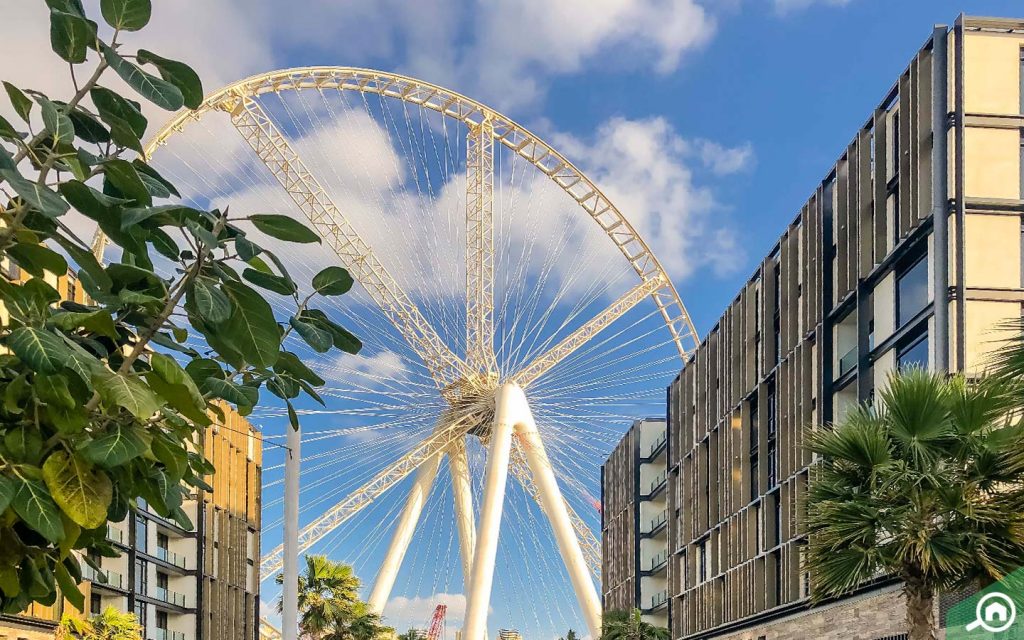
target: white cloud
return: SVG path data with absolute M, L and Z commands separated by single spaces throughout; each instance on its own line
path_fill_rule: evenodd
M 686 278 L 702 265 L 711 264 L 720 273 L 742 266 L 742 253 L 738 250 L 734 230 L 723 217 L 724 210 L 708 187 L 699 184 L 690 165 L 693 143 L 685 139 L 662 117 L 641 120 L 613 118 L 600 126 L 593 139 L 588 141 L 565 135 L 555 135 L 555 143 L 571 158 L 579 158 L 588 174 L 635 226 L 673 278 Z
M 716 175 L 727 175 L 739 172 L 749 168 L 754 161 L 754 152 L 753 147 L 749 142 L 737 147 L 726 147 L 711 140 L 698 140 L 695 144 L 702 162 L 708 168 Z
M 466 597 L 462 594 L 439 593 L 425 597 L 394 597 L 388 601 L 384 609 L 384 615 L 385 623 L 395 628 L 400 633 L 410 628 L 424 628 L 431 618 L 437 605 L 442 604 L 447 605 L 446 622 L 450 628 L 459 628 L 463 621 L 466 609 Z

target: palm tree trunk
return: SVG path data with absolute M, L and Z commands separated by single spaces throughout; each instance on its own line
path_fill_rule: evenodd
M 915 581 L 905 583 L 904 592 L 906 598 L 907 614 L 907 621 L 909 629 L 909 640 L 936 640 L 934 609 L 934 592 L 930 587 Z

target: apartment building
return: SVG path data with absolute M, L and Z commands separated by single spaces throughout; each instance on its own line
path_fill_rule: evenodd
M 853 627 L 861 638 L 903 638 L 905 616 L 897 585 L 884 578 L 848 598 L 811 608 L 809 575 L 801 564 L 806 538 L 804 509 L 812 457 L 803 447 L 806 426 L 838 420 L 858 402 L 871 402 L 891 371 L 911 365 L 971 374 L 981 371 L 999 336 L 993 332 L 1000 322 L 1023 315 L 1022 216 L 1024 212 L 1024 20 L 959 17 L 952 28 L 938 25 L 826 175 L 668 389 L 668 606 L 671 638 L 722 638 L 748 640 L 801 637 L 846 638 Z M 628 477 L 606 472 L 605 489 L 630 482 Z M 606 545 L 606 552 L 620 553 L 620 547 Z M 620 560 L 605 558 L 606 568 Z
M 602 596 L 604 611 L 642 609 L 644 620 L 660 626 L 668 626 L 668 536 L 667 427 L 665 419 L 636 420 L 602 467 L 602 577 Z M 605 478 L 622 480 L 614 483 L 605 482 Z
M 118 558 L 92 558 L 101 568 L 99 572 L 82 562 L 85 584 L 81 585 L 88 611 L 79 613 L 66 600 L 49 607 L 36 605 L 16 616 L 0 615 L 0 640 L 39 640 L 52 637 L 63 614 L 94 615 L 109 607 L 135 613 L 147 640 L 259 640 L 259 579 L 262 442 L 260 432 L 237 412 L 223 406 L 223 419 L 213 414 L 214 424 L 205 431 L 203 453 L 214 465 L 217 472 L 205 479 L 214 491 L 199 491 L 182 506 L 195 526 L 191 532 L 153 512 L 140 498 L 136 510 L 121 522 L 108 524 L 108 538 L 121 553 Z M 64 275 L 46 274 L 45 280 L 57 289 L 63 299 L 90 304 L 71 269 Z M 0 265 L 0 275 L 19 282 L 30 277 L 5 260 Z M 7 321 L 0 304 L 0 324 Z

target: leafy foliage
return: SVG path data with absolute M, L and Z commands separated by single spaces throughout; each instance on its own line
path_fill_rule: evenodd
M 236 216 L 225 210 L 202 211 L 180 203 L 177 189 L 141 156 L 148 122 L 138 98 L 165 109 L 198 108 L 204 94 L 198 75 L 187 65 L 144 49 L 128 53 L 118 41 L 123 32 L 144 29 L 152 18 L 151 0 L 100 0 L 103 28 L 87 16 L 80 0 L 44 0 L 50 9 L 50 45 L 71 68 L 70 97 L 60 99 L 4 82 L 4 92 L 19 120 L 16 125 L 0 117 L 0 259 L 9 277 L 0 278 L 0 301 L 6 313 L 0 331 L 0 612 L 17 612 L 32 602 L 55 603 L 58 582 L 66 597 L 82 607 L 80 558 L 117 555 L 105 537 L 106 522 L 123 520 L 141 496 L 156 511 L 189 529 L 192 525 L 180 505 L 192 491 L 209 488 L 204 478 L 215 471 L 202 454 L 204 429 L 230 409 L 246 416 L 269 392 L 285 405 L 294 426 L 299 418 L 292 402 L 302 394 L 320 402 L 316 388 L 325 382 L 282 345 L 293 331 L 319 353 L 333 349 L 358 353 L 361 341 L 313 305 L 320 296 L 345 294 L 353 283 L 346 270 L 333 266 L 314 276 L 315 284 L 299 287 L 273 252 L 246 236 L 246 229 L 257 229 L 280 242 L 320 242 L 317 234 L 288 216 L 266 213 Z M 95 222 L 112 244 L 117 261 L 105 266 L 65 220 L 73 211 Z M 85 299 L 63 300 L 57 284 L 71 266 Z M 275 293 L 293 302 L 294 312 L 278 318 L 266 298 Z M 100 83 L 115 73 L 135 92 L 127 97 Z
M 64 639 L 69 637 L 79 638 L 83 640 L 142 640 L 143 630 L 134 614 L 129 612 L 121 612 L 112 607 L 108 607 L 99 614 L 88 619 L 80 619 L 65 614 L 58 629 L 57 637 Z
M 670 636 L 668 629 L 656 626 L 643 620 L 640 609 L 634 609 L 630 611 L 611 611 L 605 612 L 602 622 L 601 640 L 667 640 Z M 571 635 L 575 633 L 570 630 Z
M 934 638 L 933 599 L 937 590 L 963 588 L 998 580 L 1019 566 L 1024 556 L 1024 430 L 1017 420 L 1022 396 L 1019 378 L 988 378 L 974 382 L 913 370 L 892 376 L 877 408 L 861 407 L 832 428 L 816 430 L 809 434 L 810 448 L 823 458 L 810 489 L 808 562 L 815 598 L 843 595 L 883 573 L 903 579 L 912 638 Z
M 360 581 L 349 565 L 332 561 L 321 555 L 306 555 L 306 570 L 299 576 L 298 595 L 299 625 L 302 637 L 308 640 L 372 640 L 393 634 L 394 630 L 384 625 L 379 615 L 371 612 L 358 596 Z M 276 579 L 278 584 L 283 584 L 283 574 L 279 574 Z M 282 609 L 280 600 L 277 608 Z

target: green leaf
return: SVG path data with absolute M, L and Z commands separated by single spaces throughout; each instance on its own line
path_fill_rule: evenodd
M 67 378 L 60 374 L 47 375 L 43 374 L 36 374 L 34 378 L 34 388 L 39 398 L 52 408 L 66 411 L 76 407 L 77 403 L 68 386 Z
M 76 64 L 85 62 L 88 47 L 94 43 L 96 38 L 96 24 L 77 14 L 56 10 L 51 10 L 50 19 L 50 35 L 51 47 L 56 54 L 69 63 Z
M 243 235 L 240 235 L 235 238 L 235 248 L 240 258 L 244 261 L 248 262 L 257 256 L 262 250 L 261 248 L 244 237 Z
M 21 90 L 8 82 L 4 81 L 3 84 L 10 101 L 16 112 L 27 124 L 30 120 L 30 114 L 33 104 L 32 100 L 25 95 Z
M 74 128 L 70 119 L 58 105 L 39 94 L 36 98 L 41 107 L 41 112 L 43 123 L 46 129 L 51 135 L 55 143 L 73 141 L 75 134 Z
M 22 135 L 14 129 L 10 122 L 1 116 L 0 117 L 0 138 L 4 138 L 13 141 L 17 141 L 22 139 Z
M 218 378 L 210 377 L 205 380 L 201 387 L 205 392 L 211 394 L 213 397 L 222 399 L 237 406 L 255 406 L 259 398 L 259 391 L 253 387 L 249 387 L 235 384 Z
M 177 204 L 169 204 L 150 207 L 140 208 L 132 207 L 126 208 L 122 211 L 121 222 L 121 228 L 126 229 L 141 223 L 155 216 L 169 217 L 178 214 L 183 214 L 188 213 L 193 217 L 197 217 L 201 215 L 199 211 L 183 205 Z M 147 181 L 154 181 L 151 177 L 140 174 L 140 176 L 147 185 L 152 184 Z M 166 197 L 170 195 L 164 188 L 165 196 L 161 197 Z
M 289 296 L 293 294 L 297 289 L 295 283 L 289 278 L 272 274 L 268 274 L 251 268 L 247 268 L 243 270 L 242 277 L 252 283 L 260 287 L 282 295 Z
M 51 218 L 56 218 L 68 212 L 69 206 L 58 194 L 47 187 L 28 180 L 20 175 L 16 170 L 6 169 L 0 169 L 0 176 L 6 180 L 17 194 L 31 206 L 44 215 Z
M 0 515 L 4 512 L 11 503 L 18 488 L 17 482 L 12 478 L 0 474 Z
M 263 296 L 241 282 L 227 281 L 222 284 L 222 290 L 231 302 L 232 310 L 228 320 L 220 325 L 222 337 L 231 345 L 251 364 L 260 368 L 270 367 L 277 361 L 281 339 L 281 334 L 270 305 Z
M 24 270 L 37 277 L 42 278 L 48 273 L 53 275 L 62 276 L 68 272 L 68 265 L 63 256 L 43 245 L 32 243 L 20 243 L 9 248 L 8 252 L 15 262 Z
M 287 410 L 290 424 L 293 429 L 298 430 L 300 425 L 297 413 L 294 408 L 291 402 L 286 400 Z
M 200 358 L 193 358 L 185 367 L 185 370 L 195 383 L 200 386 L 207 378 L 212 377 L 220 379 L 224 379 L 224 373 L 220 365 L 217 361 L 210 358 Z
M 152 9 L 151 0 L 101 0 L 100 7 L 103 18 L 110 26 L 123 31 L 136 31 L 143 28 L 150 20 Z
M 117 93 L 104 87 L 96 86 L 90 90 L 90 96 L 98 112 L 101 119 L 109 125 L 119 124 L 128 128 L 129 132 L 137 138 L 144 137 L 148 122 L 137 106 Z
M 180 254 L 180 250 L 172 237 L 160 228 L 149 229 L 149 236 L 148 240 L 159 253 L 170 260 L 178 260 Z
M 312 280 L 312 284 L 317 293 L 327 296 L 341 295 L 348 292 L 353 285 L 354 280 L 346 269 L 338 266 L 329 266 L 318 273 Z
M 76 135 L 83 140 L 90 143 L 105 143 L 111 140 L 109 131 L 97 120 L 92 115 L 78 109 L 74 109 L 67 115 L 72 122 Z
M 86 444 L 79 452 L 87 461 L 109 468 L 116 467 L 142 455 L 149 449 L 150 436 L 141 430 L 128 427 L 117 427 L 109 433 Z
M 36 462 L 43 444 L 42 437 L 38 429 L 26 426 L 20 426 L 8 430 L 4 437 L 4 444 L 9 454 L 19 461 L 28 462 Z
M 111 159 L 104 163 L 104 172 L 106 176 L 115 187 L 127 197 L 134 199 L 138 203 L 148 207 L 152 204 L 152 199 L 148 190 L 133 165 L 129 162 L 119 159 Z
M 185 474 L 188 468 L 187 453 L 181 443 L 174 441 L 169 435 L 159 431 L 154 438 L 151 445 L 154 456 L 163 464 L 171 477 L 180 480 Z
M 65 534 L 64 528 L 60 515 L 60 510 L 49 494 L 46 486 L 41 480 L 24 479 L 12 501 L 12 505 L 15 511 L 24 522 L 51 542 L 57 544 L 62 540 Z
M 188 374 L 175 359 L 163 354 L 154 353 L 149 360 L 154 372 L 170 385 L 183 387 L 194 404 L 199 411 L 205 411 L 206 403 L 196 384 Z
M 60 588 L 61 595 L 69 601 L 78 611 L 83 612 L 85 608 L 84 596 L 81 591 L 78 585 L 78 581 L 72 577 L 65 566 L 61 561 L 55 564 L 55 577 Z
M 153 198 L 163 199 L 170 196 L 170 190 L 161 182 L 143 172 L 138 172 L 140 178 L 146 187 L 147 190 Z
M 138 51 L 137 58 L 140 64 L 152 64 L 156 66 L 162 78 L 178 87 L 183 96 L 185 106 L 191 109 L 196 109 L 201 105 L 203 98 L 203 91 L 201 81 L 197 73 L 185 63 L 161 57 L 147 50 L 142 49 Z
M 140 175 L 148 176 L 161 184 L 163 188 L 176 197 L 180 198 L 181 195 L 172 183 L 166 179 L 155 169 L 140 158 L 134 158 L 132 163 Z M 187 209 L 190 211 L 196 211 L 193 209 Z
M 42 467 L 43 478 L 54 500 L 61 509 L 73 522 L 86 529 L 94 529 L 106 523 L 107 511 L 113 496 L 111 479 L 101 470 L 97 470 L 78 457 L 62 451 L 56 451 L 47 458 Z
M 126 409 L 138 418 L 144 420 L 150 418 L 160 407 L 159 401 L 149 388 L 137 377 L 133 375 L 119 374 L 106 369 L 93 375 L 93 382 L 102 400 L 109 406 L 119 406 Z
M 70 357 L 69 350 L 59 338 L 50 332 L 31 327 L 22 327 L 13 331 L 6 340 L 7 345 L 24 363 L 35 371 L 50 374 L 57 373 L 65 364 Z
M 333 335 L 328 331 L 324 330 L 309 322 L 307 322 L 296 317 L 292 317 L 289 321 L 290 324 L 309 346 L 319 353 L 324 353 L 330 350 L 334 344 Z
M 79 328 L 116 340 L 119 338 L 115 324 L 110 309 L 100 309 L 92 312 L 78 312 L 66 311 L 54 314 L 49 320 L 48 324 L 64 331 L 72 331 Z
M 356 354 L 362 349 L 362 344 L 359 339 L 341 326 L 329 319 L 327 315 L 322 311 L 315 309 L 306 309 L 300 313 L 299 319 L 312 323 L 318 327 L 331 333 L 335 347 L 352 354 Z
M 287 373 L 298 380 L 302 380 L 310 383 L 316 386 L 321 386 L 325 384 L 325 380 L 312 371 L 296 354 L 288 351 L 282 351 L 277 362 L 274 367 L 275 371 Z
M 135 64 L 123 58 L 109 46 L 102 43 L 101 47 L 104 58 L 113 70 L 130 86 L 142 96 L 157 106 L 169 111 L 179 110 L 185 102 L 181 92 L 174 84 L 145 72 Z
M 321 242 L 320 236 L 297 220 L 287 215 L 273 214 L 256 214 L 248 217 L 257 229 L 269 236 L 290 242 L 305 243 Z
M 225 322 L 230 317 L 232 310 L 231 302 L 225 293 L 213 286 L 209 280 L 201 277 L 194 280 L 192 286 L 187 292 L 186 302 L 205 320 L 217 324 Z

